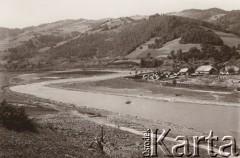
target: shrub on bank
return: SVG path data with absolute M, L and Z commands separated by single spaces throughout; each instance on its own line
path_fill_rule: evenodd
M 36 125 L 33 120 L 29 118 L 25 111 L 25 109 L 24 107 L 20 107 L 14 106 L 8 103 L 4 100 L 4 101 L 0 103 L 0 124 L 1 124 L 5 127 L 10 130 L 13 130 L 21 132 L 22 131 L 29 131 L 36 132 Z

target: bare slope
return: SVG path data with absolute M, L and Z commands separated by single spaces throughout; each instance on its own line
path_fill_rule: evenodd
M 234 46 L 238 46 L 239 43 L 240 45 L 240 37 L 237 36 L 231 33 L 226 33 L 218 31 L 215 31 L 215 33 L 219 35 L 224 42 L 224 44 L 225 44 L 231 47 Z

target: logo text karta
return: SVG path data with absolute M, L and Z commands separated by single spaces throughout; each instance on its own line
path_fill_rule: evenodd
M 161 134 L 158 134 L 158 129 L 153 130 L 149 129 L 143 132 L 144 147 L 143 156 L 146 157 L 157 157 L 159 152 L 163 152 L 161 153 L 165 156 L 173 157 L 172 156 L 180 157 L 185 156 L 199 157 L 200 156 L 199 151 L 200 148 L 206 150 L 207 150 L 209 156 L 214 157 L 218 155 L 222 156 L 227 157 L 231 155 L 234 156 L 238 156 L 239 154 L 237 150 L 237 145 L 235 139 L 231 136 L 225 136 L 221 138 L 220 140 L 218 136 L 214 136 L 213 132 L 211 129 L 208 135 L 209 136 L 194 136 L 190 137 L 182 136 L 178 136 L 174 138 L 167 137 L 170 132 L 170 129 L 166 130 L 163 130 Z M 221 141 L 219 147 L 215 147 L 214 141 L 216 144 L 216 141 Z M 164 143 L 169 142 L 173 142 L 173 146 L 167 145 Z M 190 145 L 192 150 L 190 152 Z M 199 145 L 201 144 L 207 144 L 205 145 Z M 192 140 L 191 142 L 188 140 Z

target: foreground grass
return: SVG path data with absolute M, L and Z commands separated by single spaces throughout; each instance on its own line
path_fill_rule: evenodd
M 93 151 L 89 151 L 85 141 L 83 141 L 81 136 L 77 137 L 73 131 L 64 132 L 56 130 L 52 125 L 44 123 L 39 123 L 40 120 L 38 120 L 38 125 L 35 121 L 36 117 L 41 117 L 45 115 L 57 114 L 55 110 L 51 109 L 47 109 L 40 106 L 36 108 L 32 107 L 28 107 L 27 105 L 21 106 L 4 101 L 0 105 L 0 135 L 1 139 L 0 144 L 0 157 L 12 158 L 25 157 L 23 158 L 44 157 L 42 158 L 49 157 L 108 157 L 97 148 L 97 149 Z M 28 114 L 25 112 L 27 110 Z
M 39 134 L 27 132 L 18 133 L 14 131 L 10 131 L 0 127 L 0 134 L 1 138 L 0 145 L 0 157 L 12 158 L 23 157 L 28 158 L 26 157 L 32 158 L 37 157 L 41 158 L 52 157 L 108 157 L 105 155 L 103 155 L 99 152 L 94 152 L 88 151 L 86 147 L 79 139 L 65 136 L 63 134 L 57 133 L 47 128 L 39 130 Z
M 104 146 L 104 152 L 102 152 L 97 144 L 93 144 L 93 148 L 88 147 L 94 139 L 98 137 L 101 132 L 101 125 L 95 123 L 73 114 L 72 112 L 75 107 L 63 107 L 58 109 L 58 111 L 44 108 L 38 103 L 36 108 L 26 106 L 26 111 L 30 117 L 34 119 L 38 125 L 37 128 L 37 132 L 25 131 L 20 131 L 10 130 L 4 126 L 0 126 L 0 135 L 1 139 L 0 144 L 0 157 L 13 158 L 23 157 L 30 158 L 39 157 L 37 158 L 74 157 L 78 158 L 81 157 L 87 158 L 110 157 L 141 157 L 142 150 L 140 145 L 141 137 L 123 131 L 105 126 L 104 129 L 104 138 L 107 142 Z M 100 113 L 84 108 L 80 110 L 82 114 L 91 117 L 106 117 L 106 113 Z

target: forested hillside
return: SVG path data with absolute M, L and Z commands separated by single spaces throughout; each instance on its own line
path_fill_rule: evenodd
M 228 27 L 228 29 L 239 33 L 240 35 L 240 10 L 236 10 L 228 12 L 228 14 L 227 14 L 224 16 L 223 16 L 217 20 L 217 23 L 221 24 Z
M 16 67 L 27 68 L 35 68 L 40 66 L 42 67 L 56 64 L 57 65 L 63 62 L 68 65 L 72 65 L 69 63 L 75 63 L 82 60 L 88 60 L 95 59 L 100 60 L 107 57 L 112 59 L 117 58 L 123 58 L 145 42 L 153 38 L 155 38 L 154 42 L 148 47 L 152 49 L 157 49 L 162 47 L 167 42 L 177 39 L 181 39 L 179 43 L 206 44 L 214 46 L 219 46 L 223 45 L 223 42 L 217 34 L 210 30 L 215 30 L 227 32 L 224 26 L 206 22 L 204 21 L 182 17 L 155 14 L 149 17 L 149 19 L 133 20 L 126 18 L 118 20 L 111 21 L 107 21 L 109 25 L 107 29 L 101 27 L 106 25 L 106 20 L 95 24 L 92 30 L 82 33 L 68 41 L 55 47 L 56 43 L 66 40 L 65 37 L 58 36 L 54 34 L 37 36 L 16 49 L 9 49 L 10 54 L 6 59 L 8 62 L 8 68 Z M 50 47 L 43 53 L 39 53 L 39 48 L 45 47 Z M 118 27 L 111 28 L 111 26 L 115 26 L 116 22 Z
M 193 28 L 191 28 L 186 32 L 183 34 L 182 34 L 181 38 L 180 43 L 184 44 L 191 43 L 209 44 L 216 45 L 223 45 L 223 41 L 217 34 L 210 30 L 206 31 L 203 28 L 197 27 Z
M 104 32 L 84 35 L 77 39 L 63 45 L 55 49 L 49 50 L 54 57 L 72 56 L 81 57 L 90 57 L 94 56 L 98 58 L 101 57 L 111 56 L 112 57 L 120 56 L 124 56 L 128 54 L 133 51 L 137 47 L 146 41 L 153 37 L 158 37 L 157 46 L 158 47 L 169 41 L 176 39 L 180 37 L 184 37 L 182 42 L 193 43 L 198 42 L 190 37 L 188 38 L 187 33 L 190 28 L 196 28 L 203 31 L 199 33 L 201 33 L 205 31 L 198 26 L 202 26 L 218 30 L 222 30 L 221 26 L 211 24 L 206 22 L 179 17 L 154 15 L 148 20 L 143 20 L 135 23 L 123 29 L 119 33 L 113 32 Z M 208 35 L 199 43 L 222 44 L 222 42 L 217 35 L 212 32 L 207 31 L 204 35 Z

